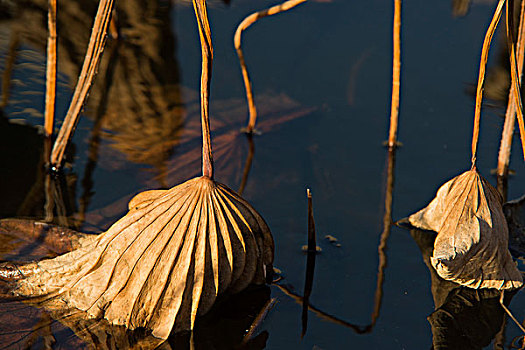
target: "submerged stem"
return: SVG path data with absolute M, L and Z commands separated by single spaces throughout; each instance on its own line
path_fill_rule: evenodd
M 503 5 L 505 4 L 505 0 L 499 0 L 494 15 L 488 28 L 485 37 L 482 48 L 479 71 L 476 95 L 475 115 L 472 142 L 472 168 L 475 168 L 477 147 L 479 135 L 479 129 L 483 91 L 484 80 L 485 78 L 486 64 L 488 59 L 488 55 L 492 38 L 501 16 Z
M 203 175 L 213 179 L 213 161 L 210 132 L 209 111 L 209 96 L 211 73 L 213 57 L 213 49 L 211 37 L 211 31 L 209 25 L 205 0 L 192 0 L 197 21 L 201 45 L 202 55 L 201 90 L 201 122 L 203 143 L 202 154 L 202 171 Z

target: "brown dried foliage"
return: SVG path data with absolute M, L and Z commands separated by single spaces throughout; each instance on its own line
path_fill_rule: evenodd
M 438 191 L 435 199 L 425 208 L 409 217 L 410 224 L 418 228 L 434 231 L 438 233 L 434 246 L 434 250 L 431 260 L 432 265 L 442 278 L 473 288 L 484 288 L 513 289 L 522 286 L 522 277 L 513 261 L 508 248 L 508 227 L 502 209 L 501 196 L 474 168 L 454 178 L 443 185 Z
M 130 201 L 128 213 L 105 232 L 94 238 L 83 241 L 77 249 L 55 258 L 18 266 L 10 263 L 0 265 L 0 275 L 9 288 L 4 293 L 16 298 L 31 298 L 45 307 L 64 309 L 63 301 L 70 307 L 86 312 L 88 318 L 104 318 L 111 324 L 124 326 L 129 329 L 145 328 L 157 337 L 165 339 L 173 329 L 177 331 L 193 329 L 197 313 L 204 314 L 210 309 L 218 295 L 239 292 L 252 283 L 260 284 L 266 282 L 266 271 L 272 271 L 273 251 L 273 238 L 264 220 L 249 204 L 227 187 L 214 181 L 209 127 L 208 108 L 209 82 L 211 70 L 211 37 L 204 0 L 197 0 L 194 4 L 203 50 L 203 60 L 201 86 L 201 120 L 203 143 L 203 175 L 167 190 L 144 191 Z
M 206 314 L 219 294 L 239 292 L 251 283 L 264 283 L 266 270 L 271 267 L 273 256 L 273 241 L 269 230 L 263 219 L 250 205 L 228 188 L 205 177 L 198 177 L 168 190 L 142 192 L 131 201 L 129 213 L 117 222 L 107 231 L 73 251 L 55 258 L 13 268 L 11 276 L 4 276 L 17 283 L 11 295 L 18 297 L 51 297 L 44 305 L 55 298 L 66 301 L 68 305 L 87 312 L 90 317 L 106 318 L 112 324 L 125 326 L 131 329 L 142 327 L 152 330 L 154 336 L 167 338 L 175 322 L 175 330 L 193 329 L 196 314 Z

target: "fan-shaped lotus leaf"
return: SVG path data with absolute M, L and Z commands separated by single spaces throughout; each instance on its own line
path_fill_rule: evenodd
M 425 208 L 409 217 L 410 223 L 416 227 L 437 232 L 431 263 L 441 277 L 471 288 L 487 288 L 508 289 L 517 288 L 522 285 L 522 277 L 512 259 L 508 249 L 508 229 L 502 209 L 502 199 L 496 189 L 480 176 L 475 168 L 454 178 L 441 186 L 432 202 Z
M 205 177 L 197 177 L 168 190 L 149 191 L 141 193 L 131 200 L 128 213 L 93 241 L 61 256 L 26 265 L 19 268 L 25 277 L 17 281 L 13 292 L 15 296 L 44 296 L 64 300 L 68 305 L 84 311 L 91 317 L 103 317 L 113 324 L 126 326 L 131 329 L 142 327 L 150 329 L 156 337 L 167 338 L 174 326 L 176 330 L 188 330 L 193 328 L 195 317 L 208 311 L 219 294 L 239 292 L 251 283 L 264 283 L 266 270 L 271 267 L 273 259 L 273 240 L 268 227 L 259 214 L 245 201 L 225 186 Z

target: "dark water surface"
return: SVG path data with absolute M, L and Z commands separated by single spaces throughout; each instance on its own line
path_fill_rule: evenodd
M 282 273 L 281 285 L 247 293 L 236 306 L 225 305 L 198 328 L 193 337 L 179 336 L 169 340 L 172 348 L 187 348 L 192 340 L 201 349 L 230 349 L 237 345 L 258 312 L 271 297 L 278 300 L 254 334 L 248 349 L 430 349 L 433 337 L 442 342 L 451 341 L 459 349 L 508 347 L 520 331 L 511 321 L 506 323 L 493 295 L 467 290 L 450 291 L 424 263 L 432 248 L 432 234 L 393 226 L 385 242 L 387 263 L 383 270 L 382 299 L 377 305 L 378 251 L 383 224 L 389 162 L 382 142 L 386 139 L 390 109 L 392 1 L 332 1 L 307 2 L 287 13 L 261 20 L 244 33 L 243 46 L 260 112 L 259 127 L 264 134 L 255 137 L 253 161 L 243 195 L 261 213 L 273 231 L 276 247 L 275 265 Z M 43 140 L 36 127 L 42 124 L 45 83 L 45 0 L 0 3 L 0 72 L 10 86 L 2 85 L 0 128 L 0 217 L 53 218 L 53 222 L 82 231 L 100 232 L 124 214 L 130 196 L 145 189 L 174 186 L 200 172 L 199 104 L 200 50 L 192 4 L 185 1 L 117 1 L 121 40 L 109 40 L 94 87 L 70 148 L 68 169 L 61 185 L 53 184 L 47 196 L 63 198 L 52 208 L 47 207 L 42 167 Z M 403 145 L 396 154 L 392 217 L 395 221 L 425 206 L 441 184 L 470 167 L 470 145 L 474 106 L 473 90 L 477 76 L 481 44 L 495 5 L 489 1 L 474 1 L 466 17 L 453 16 L 450 1 L 414 1 L 403 3 L 402 73 L 399 138 Z M 246 138 L 237 132 L 248 117 L 242 80 L 233 44 L 233 34 L 238 23 L 250 13 L 276 3 L 258 0 L 232 0 L 230 7 L 214 0 L 208 5 L 215 50 L 211 97 L 211 112 L 217 179 L 234 189 L 239 189 L 250 146 Z M 96 3 L 71 0 L 59 8 L 59 75 L 57 117 L 63 119 L 82 61 Z M 506 69 L 502 33 L 496 33 L 489 65 L 478 155 L 478 170 L 495 185 L 491 170 L 495 168 L 506 100 Z M 302 296 L 307 258 L 301 248 L 306 242 L 306 188 L 312 189 L 318 242 L 323 251 L 317 255 L 310 303 L 318 310 L 309 312 L 307 333 L 301 339 L 301 305 L 283 290 L 289 288 Z M 19 339 L 17 333 L 29 318 L 37 324 L 41 312 L 35 309 L 0 331 L 0 346 L 27 347 L 44 348 L 47 339 L 44 331 Z M 16 238 L 2 237 L 0 260 L 29 260 L 54 254 Z M 508 199 L 525 194 L 524 167 L 516 137 L 510 166 L 517 174 L 509 179 Z M 53 323 L 54 348 L 88 347 L 68 329 Z M 525 297 L 518 291 L 509 305 L 518 320 L 525 319 Z M 337 237 L 340 247 L 330 243 L 324 235 Z M 441 304 L 446 304 L 431 317 L 433 329 L 427 319 Z M 449 319 L 457 311 L 456 323 Z

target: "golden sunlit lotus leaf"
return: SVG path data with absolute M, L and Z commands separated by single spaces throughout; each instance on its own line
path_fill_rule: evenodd
M 93 241 L 58 257 L 17 267 L 25 276 L 18 280 L 13 291 L 14 296 L 25 297 L 46 296 L 44 305 L 54 299 L 64 300 L 69 306 L 85 311 L 90 317 L 107 319 L 111 324 L 125 326 L 131 329 L 142 327 L 151 330 L 155 337 L 167 338 L 173 327 L 176 331 L 192 329 L 197 314 L 204 314 L 209 310 L 218 295 L 239 292 L 251 283 L 264 283 L 267 269 L 271 269 L 273 258 L 273 240 L 268 227 L 259 214 L 244 200 L 227 187 L 204 176 L 192 179 L 168 190 L 146 191 L 133 198 L 128 213 Z
M 502 200 L 497 190 L 486 181 L 475 168 L 454 178 L 441 186 L 432 202 L 425 208 L 409 217 L 409 221 L 413 226 L 423 229 L 435 231 L 438 235 L 434 244 L 434 250 L 431 260 L 432 265 L 441 277 L 471 288 L 487 288 L 508 289 L 519 288 L 522 284 L 522 277 L 512 259 L 508 249 L 508 227 L 502 209 Z

